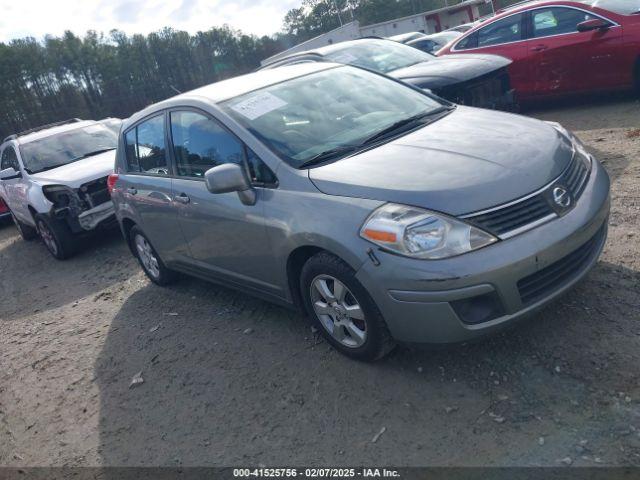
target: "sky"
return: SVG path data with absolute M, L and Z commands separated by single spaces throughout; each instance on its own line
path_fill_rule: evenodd
M 88 29 L 107 33 L 114 28 L 130 34 L 156 31 L 166 26 L 192 33 L 227 24 L 246 33 L 261 35 L 273 34 L 281 30 L 283 17 L 289 9 L 299 7 L 302 0 L 0 0 L 0 42 L 6 42 L 12 39 L 30 36 L 40 39 L 49 34 L 58 36 L 68 29 L 77 34 L 84 34 Z

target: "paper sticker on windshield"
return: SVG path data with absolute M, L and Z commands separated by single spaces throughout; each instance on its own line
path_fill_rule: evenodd
M 250 120 L 254 120 L 264 115 L 287 105 L 285 101 L 267 92 L 257 94 L 230 107 Z
M 357 58 L 352 54 L 347 52 L 343 52 L 338 54 L 331 57 L 331 59 L 333 62 L 345 64 L 352 64 L 356 62 Z

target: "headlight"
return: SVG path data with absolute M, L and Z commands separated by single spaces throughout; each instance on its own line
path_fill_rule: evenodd
M 64 207 L 69 206 L 75 196 L 75 192 L 68 187 L 61 185 L 47 185 L 43 187 L 43 193 L 47 199 L 53 203 L 57 207 Z
M 496 242 L 497 238 L 475 227 L 456 219 L 419 208 L 395 204 L 387 204 L 377 209 L 367 220 L 359 232 L 361 237 L 385 249 L 398 254 L 414 258 L 435 260 L 451 257 L 472 251 Z
M 584 144 L 577 136 L 570 131 L 564 128 L 560 123 L 554 122 L 546 122 L 571 142 L 574 152 L 574 154 L 580 158 L 590 170 L 592 159 L 592 155 L 589 153 Z

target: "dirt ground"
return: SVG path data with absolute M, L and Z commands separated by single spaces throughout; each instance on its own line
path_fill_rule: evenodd
M 411 466 L 432 465 L 640 465 L 640 101 L 626 97 L 611 97 L 593 102 L 577 101 L 539 107 L 529 115 L 559 121 L 574 131 L 597 153 L 613 179 L 610 237 L 601 261 L 580 286 L 524 325 L 479 343 L 442 348 L 417 349 L 400 348 L 384 361 L 367 365 L 346 359 L 315 336 L 300 315 L 231 290 L 188 278 L 167 289 L 148 283 L 116 231 L 97 240 L 71 261 L 56 262 L 38 242 L 22 242 L 11 225 L 0 227 L 0 466 L 56 466 L 365 465 Z M 140 371 L 145 382 L 130 389 L 131 379 Z M 371 439 L 385 427 L 376 443 Z

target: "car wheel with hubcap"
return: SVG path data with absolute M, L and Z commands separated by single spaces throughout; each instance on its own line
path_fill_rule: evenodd
M 301 277 L 301 287 L 306 308 L 314 325 L 331 344 L 342 353 L 354 359 L 371 361 L 381 358 L 392 350 L 395 345 L 382 316 L 377 307 L 366 290 L 355 277 L 355 273 L 345 262 L 331 254 L 323 252 L 310 258 L 303 267 Z
M 10 213 L 12 220 L 23 240 L 28 241 L 35 239 L 38 235 L 36 229 L 18 220 L 16 216 L 11 211 Z
M 149 241 L 142 231 L 136 226 L 131 229 L 129 236 L 131 247 L 143 270 L 149 279 L 153 282 L 159 285 L 166 285 L 170 283 L 174 280 L 175 276 L 174 272 L 170 270 L 166 267 Z
M 364 313 L 356 298 L 346 286 L 337 279 L 329 275 L 320 275 L 311 282 L 310 294 L 313 310 L 323 326 L 332 336 L 336 340 L 346 347 L 355 348 L 362 346 L 366 342 L 367 328 Z
M 47 249 L 53 257 L 59 260 L 63 260 L 69 258 L 76 252 L 78 244 L 77 240 L 73 235 L 68 226 L 45 215 L 36 215 L 36 225 L 38 233 Z

